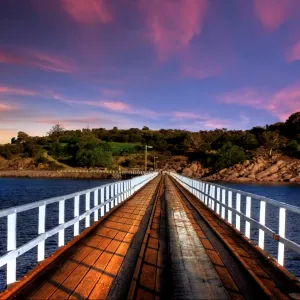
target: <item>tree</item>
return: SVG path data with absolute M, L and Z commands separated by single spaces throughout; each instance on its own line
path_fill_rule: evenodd
M 11 144 L 15 144 L 16 140 L 15 136 L 14 138 L 13 136 L 11 139 Z
M 63 134 L 65 130 L 63 126 L 62 127 L 59 123 L 53 126 L 52 127 L 47 134 L 48 134 L 48 136 L 52 138 L 54 141 L 58 142 L 59 139 Z
M 269 155 L 272 155 L 272 151 L 278 149 L 280 146 L 280 136 L 278 132 L 266 131 L 262 133 L 262 137 L 263 143 L 265 147 L 269 152 Z
M 52 143 L 51 147 L 53 155 L 57 158 L 60 158 L 64 152 L 64 148 L 59 142 L 55 142 L 53 143 Z
M 229 167 L 235 164 L 239 163 L 247 159 L 244 149 L 235 145 L 233 145 L 229 142 L 222 146 L 222 147 L 217 153 L 217 159 L 215 164 L 215 168 L 218 170 Z
M 96 147 L 98 148 L 90 149 L 86 149 L 82 148 L 77 152 L 76 159 L 77 163 L 79 166 L 88 167 L 111 167 L 112 161 L 112 152 L 110 151 L 106 151 L 102 148 L 100 147 Z
M 112 164 L 112 150 L 110 146 L 106 143 L 102 143 L 96 138 L 92 136 L 84 136 L 78 144 L 78 150 L 76 153 L 76 165 L 84 167 L 110 167 Z
M 28 134 L 24 132 L 20 131 L 19 133 L 18 131 L 18 136 L 17 140 L 21 143 L 25 142 L 30 138 Z
M 149 127 L 145 126 L 141 129 L 144 131 L 149 131 L 150 130 Z
M 299 137 L 300 133 L 300 112 L 297 112 L 293 114 L 287 119 L 286 124 L 288 131 L 289 135 L 295 137 Z

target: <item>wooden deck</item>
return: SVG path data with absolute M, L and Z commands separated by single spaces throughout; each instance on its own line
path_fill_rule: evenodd
M 149 299 L 157 300 L 164 299 L 291 299 L 291 295 L 299 297 L 299 284 L 293 282 L 293 278 L 264 259 L 255 247 L 185 190 L 175 185 L 169 176 L 158 176 L 133 196 L 100 220 L 94 227 L 51 257 L 46 260 L 49 264 L 39 266 L 29 275 L 0 295 L 0 299 Z
M 125 203 L 105 220 L 100 223 L 91 233 L 76 244 L 68 251 L 70 255 L 64 262 L 59 265 L 55 264 L 52 271 L 47 270 L 47 274 L 40 280 L 34 280 L 30 285 L 30 290 L 27 285 L 25 294 L 21 290 L 12 297 L 22 299 L 105 299 L 109 291 L 109 289 L 120 268 L 135 234 L 138 230 L 142 219 L 155 193 L 160 178 L 156 178 L 134 197 Z

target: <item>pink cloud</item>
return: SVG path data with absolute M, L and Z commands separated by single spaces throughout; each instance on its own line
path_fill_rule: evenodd
M 297 83 L 282 89 L 274 94 L 268 104 L 267 109 L 276 116 L 282 121 L 285 121 L 292 113 L 300 111 L 300 82 Z
M 34 96 L 39 94 L 38 92 L 31 90 L 16 88 L 11 87 L 7 86 L 1 86 L 0 84 L 0 94 L 10 94 L 24 96 Z
M 110 13 L 107 5 L 108 1 L 106 0 L 61 0 L 62 7 L 67 14 L 75 21 L 79 23 L 91 24 L 102 23 L 108 23 L 112 21 L 112 16 Z
M 202 115 L 192 112 L 175 111 L 171 113 L 171 117 L 172 115 L 171 121 L 175 122 L 188 121 L 191 123 L 187 124 L 181 124 L 181 127 L 185 127 L 190 129 L 191 130 L 199 130 L 204 127 L 209 129 L 222 128 L 229 126 L 229 121 L 227 120 L 217 119 L 210 116 L 206 114 L 200 114 Z
M 296 42 L 293 46 L 286 54 L 286 59 L 288 62 L 297 61 L 295 60 L 300 60 L 300 41 Z
M 292 17 L 296 16 L 299 11 L 299 1 L 297 0 L 253 0 L 254 11 L 256 16 L 265 28 L 269 30 L 274 30 L 280 27 L 284 22 Z
M 258 108 L 260 106 L 265 102 L 265 98 L 254 89 L 250 88 L 246 88 L 241 90 L 231 92 L 220 96 L 217 96 L 217 100 L 228 104 L 238 104 L 244 106 L 249 106 L 254 108 Z
M 102 101 L 102 106 L 110 110 L 117 111 L 130 111 L 130 107 L 125 103 L 124 102 L 112 101 L 104 101 L 103 103 Z
M 23 49 L 22 52 L 19 52 L 0 49 L 0 64 L 21 65 L 28 66 L 41 69 L 48 71 L 62 73 L 71 73 L 75 72 L 76 68 L 68 59 L 60 56 L 55 55 L 34 50 Z
M 82 100 L 68 99 L 65 97 L 59 94 L 53 92 L 49 92 L 48 96 L 63 103 L 79 105 L 95 107 L 102 108 L 112 111 L 127 114 L 139 115 L 143 115 L 148 118 L 156 119 L 159 115 L 157 112 L 150 110 L 142 108 L 136 108 L 126 103 L 121 101 L 101 100 Z
M 11 111 L 16 109 L 16 107 L 3 103 L 0 103 L 0 112 L 2 112 Z
M 294 112 L 300 111 L 300 82 L 297 82 L 273 93 L 267 93 L 256 91 L 253 89 L 246 89 L 226 94 L 222 96 L 218 96 L 217 99 L 222 102 L 229 104 L 236 104 L 250 107 L 267 111 L 277 117 L 279 120 L 284 121 Z
M 141 0 L 141 8 L 144 13 L 145 11 L 147 25 L 150 39 L 155 46 L 158 54 L 159 60 L 162 61 L 166 60 L 170 55 L 188 47 L 193 38 L 201 33 L 202 28 L 206 11 L 207 11 L 208 1 L 206 0 L 180 0 L 176 1 L 170 0 L 155 0 L 151 1 L 145 0 Z
M 199 119 L 199 115 L 196 114 L 191 112 L 186 112 L 176 111 L 172 113 L 175 118 L 178 119 Z

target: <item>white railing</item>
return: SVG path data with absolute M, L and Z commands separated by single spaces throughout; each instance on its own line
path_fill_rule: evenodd
M 300 208 L 262 196 L 238 190 L 233 189 L 216 184 L 196 180 L 174 173 L 169 173 L 173 178 L 199 199 L 210 209 L 217 213 L 222 218 L 228 222 L 238 230 L 241 231 L 241 222 L 244 222 L 244 233 L 247 238 L 251 239 L 251 228 L 258 228 L 258 246 L 264 250 L 265 246 L 265 235 L 269 236 L 274 240 L 278 242 L 277 261 L 280 265 L 284 266 L 285 252 L 285 246 L 299 254 L 300 252 L 300 245 L 286 237 L 286 211 L 292 212 L 300 215 Z M 267 203 L 278 208 L 278 227 L 275 231 L 266 226 L 266 211 Z M 252 216 L 251 209 L 253 201 L 258 201 L 257 206 L 259 210 L 259 220 L 255 220 Z M 233 207 L 233 196 L 235 196 L 235 207 Z M 233 223 L 233 215 L 235 215 L 235 223 Z M 241 201 L 243 196 L 246 201 Z
M 53 235 L 58 234 L 58 247 L 65 245 L 65 229 L 74 225 L 74 237 L 80 234 L 79 222 L 85 218 L 85 228 L 90 227 L 90 215 L 94 214 L 94 221 L 98 221 L 100 217 L 104 216 L 111 209 L 128 198 L 154 178 L 158 173 L 153 173 L 141 176 L 128 180 L 120 181 L 94 188 L 71 194 L 48 199 L 10 208 L 2 210 L 0 210 L 0 218 L 7 217 L 7 253 L 0 257 L 0 267 L 7 265 L 6 279 L 7 285 L 16 281 L 16 275 L 17 271 L 16 264 L 17 258 L 37 246 L 37 262 L 45 260 L 45 241 Z M 17 248 L 17 214 L 23 212 L 27 212 L 38 207 L 38 236 Z M 59 202 L 59 207 L 59 225 L 46 232 L 46 227 L 47 205 Z M 66 222 L 65 219 L 65 201 L 72 198 L 74 202 L 74 218 Z M 79 212 L 80 196 L 85 195 L 85 212 L 80 215 Z M 94 193 L 94 207 L 90 207 L 91 193 Z

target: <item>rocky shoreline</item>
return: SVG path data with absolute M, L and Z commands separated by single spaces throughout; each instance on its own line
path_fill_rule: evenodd
M 188 177 L 201 178 L 201 180 L 222 182 L 243 183 L 259 183 L 257 184 L 266 183 L 281 183 L 300 184 L 300 160 L 293 159 L 285 157 L 275 157 L 271 158 L 257 157 L 252 160 L 253 161 L 247 160 L 241 164 L 237 164 L 229 168 L 224 169 L 216 173 L 209 175 L 210 170 L 201 167 L 201 164 L 197 163 L 193 163 L 189 167 L 184 169 L 182 173 Z

